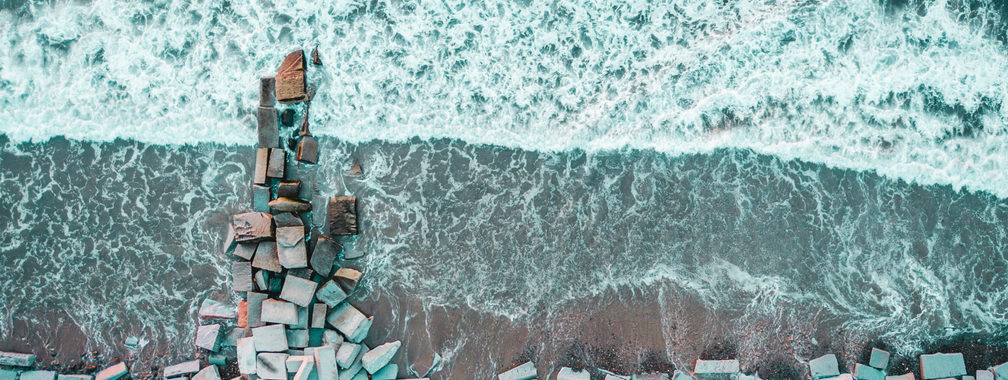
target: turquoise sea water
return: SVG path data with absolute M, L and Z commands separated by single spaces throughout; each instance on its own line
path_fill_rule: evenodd
M 745 366 L 758 369 L 766 356 L 799 361 L 824 350 L 841 351 L 851 363 L 863 343 L 877 338 L 898 352 L 912 353 L 934 340 L 965 332 L 997 335 L 1008 323 L 1006 224 L 1008 217 L 1008 61 L 1003 4 L 996 2 L 754 1 L 720 2 L 310 2 L 260 3 L 94 1 L 6 4 L 0 10 L 0 171 L 2 246 L 0 337 L 32 330 L 28 341 L 49 341 L 71 321 L 84 347 L 120 350 L 124 337 L 138 334 L 148 343 L 136 357 L 156 364 L 189 354 L 195 306 L 205 296 L 227 294 L 228 259 L 215 249 L 227 216 L 247 206 L 258 77 L 271 74 L 287 51 L 319 45 L 324 66 L 308 68 L 320 91 L 312 107 L 312 131 L 324 139 L 317 192 L 360 195 L 365 230 L 354 248 L 365 250 L 366 288 L 360 299 L 387 316 L 380 339 L 426 340 L 449 360 L 445 378 L 483 378 L 531 353 L 550 366 L 573 357 L 601 365 L 603 354 L 571 354 L 570 340 L 589 347 L 620 346 L 618 365 L 632 369 L 653 354 L 676 365 L 686 364 L 713 342 L 728 341 Z M 353 157 L 362 160 L 365 178 L 342 176 Z

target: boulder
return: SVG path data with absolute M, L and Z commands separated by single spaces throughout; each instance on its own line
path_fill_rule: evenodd
M 9 366 L 30 367 L 34 365 L 36 358 L 34 354 L 27 353 L 5 352 L 0 351 L 0 365 Z
M 215 365 L 208 365 L 208 366 L 199 371 L 191 380 L 221 380 L 218 369 Z
M 342 267 L 334 274 L 333 280 L 337 282 L 344 291 L 349 294 L 355 290 L 362 277 L 362 273 L 354 268 Z
M 250 266 L 257 268 L 266 270 L 278 273 L 282 271 L 282 267 L 280 264 L 277 248 L 275 243 L 270 241 L 262 241 L 257 246 L 255 255 Z
M 279 148 L 279 128 L 277 122 L 277 113 L 274 107 L 270 107 L 258 106 L 258 142 L 260 148 Z
M 888 364 L 890 353 L 887 351 L 876 348 L 872 348 L 869 361 L 870 366 L 881 370 L 885 370 Z
M 233 216 L 232 221 L 234 228 L 236 241 L 240 243 L 245 242 L 253 242 L 271 238 L 272 236 L 272 215 L 262 212 L 248 212 Z
M 312 253 L 311 262 L 311 266 L 320 276 L 328 276 L 332 271 L 332 269 L 341 249 L 341 245 L 335 241 L 323 236 L 318 236 Z
M 252 187 L 253 198 L 252 201 L 252 206 L 253 210 L 258 211 L 265 212 L 269 212 L 269 208 L 268 204 L 271 199 L 270 187 L 263 185 L 254 184 Z
M 276 99 L 275 96 L 275 77 L 261 77 L 260 80 L 260 101 L 259 105 L 266 107 L 274 107 Z
M 396 380 L 398 373 L 398 365 L 394 364 L 389 364 L 375 372 L 370 378 L 372 380 Z
M 931 379 L 937 379 L 951 377 L 957 377 L 966 375 L 964 359 L 962 353 L 937 353 L 935 354 L 928 354 L 920 355 L 920 365 L 922 378 L 926 380 Z
M 347 295 L 339 285 L 334 280 L 329 280 L 319 288 L 316 294 L 316 298 L 327 305 L 334 308 L 346 299 Z
M 303 50 L 298 50 L 289 54 L 283 61 L 278 69 L 275 79 L 275 86 L 276 100 L 282 103 L 292 103 L 305 100 L 308 96 L 306 90 L 305 71 L 306 67 L 304 54 Z
M 810 360 L 808 363 L 811 375 L 815 379 L 825 378 L 839 375 L 839 364 L 835 355 L 831 354 L 829 354 Z
M 297 308 L 295 304 L 278 300 L 268 299 L 262 302 L 262 310 L 261 321 L 268 323 L 275 323 L 291 325 L 296 324 L 298 321 Z
M 256 152 L 256 157 L 253 181 L 254 184 L 259 185 L 266 185 L 267 181 L 266 175 L 269 162 L 269 148 L 258 148 Z
M 324 328 L 326 320 L 326 315 L 328 311 L 327 305 L 323 303 L 314 303 L 311 308 L 310 328 Z
M 125 362 L 120 362 L 98 372 L 95 376 L 95 380 L 113 380 L 118 379 L 124 376 L 128 376 L 129 372 Z M 22 376 L 22 380 L 26 380 L 23 374 Z
M 281 197 L 269 202 L 269 207 L 273 210 L 279 212 L 305 212 L 309 211 L 313 208 L 310 203 L 298 199 Z
M 286 154 L 284 150 L 280 148 L 271 148 L 270 150 L 266 176 L 272 178 L 283 178 L 284 176 L 285 162 Z
M 212 324 L 210 325 L 203 325 L 198 327 L 194 344 L 198 347 L 211 351 L 218 351 L 221 335 L 221 324 Z
M 529 361 L 497 375 L 498 380 L 529 380 L 537 377 L 537 372 L 533 363 Z
M 262 304 L 268 297 L 268 295 L 264 293 L 252 292 L 248 292 L 246 296 L 247 308 L 247 327 L 253 328 L 262 326 Z
M 584 370 L 576 371 L 568 367 L 562 367 L 557 375 L 556 380 L 590 380 L 590 374 Z
M 296 114 L 294 110 L 290 108 L 287 108 L 281 113 L 280 118 L 281 124 L 287 127 L 289 127 L 293 125 Z
M 288 350 L 289 348 L 286 338 L 285 327 L 281 324 L 275 324 L 252 329 L 255 345 L 256 352 L 282 352 Z
M 401 341 L 393 341 L 377 346 L 364 354 L 361 358 L 361 360 L 363 367 L 368 373 L 373 374 L 387 365 L 398 351 L 401 345 Z
M 339 367 L 343 369 L 350 368 L 353 363 L 361 356 L 361 345 L 348 342 L 340 345 L 336 353 L 336 360 Z
M 332 236 L 337 236 L 356 235 L 359 233 L 358 226 L 356 197 L 346 196 L 333 197 L 329 200 L 327 213 L 328 217 L 328 227 Z
M 199 360 L 193 360 L 169 366 L 164 368 L 163 373 L 164 378 L 174 377 L 199 372 L 200 368 L 200 364 Z
M 277 196 L 280 197 L 295 198 L 299 196 L 301 187 L 301 180 L 294 180 L 296 181 L 281 182 L 279 183 L 277 192 Z
M 225 238 L 222 245 L 222 252 L 225 254 L 229 254 L 233 253 L 234 249 L 236 248 L 237 242 L 235 239 L 235 233 L 232 225 L 228 225 L 226 232 Z
M 198 313 L 201 319 L 236 319 L 236 307 L 231 305 L 227 305 L 217 301 L 207 298 L 202 302 Z
M 247 292 L 253 290 L 252 283 L 252 270 L 251 263 L 246 261 L 232 262 L 232 274 L 233 280 L 232 287 L 233 291 L 240 292 Z
M 254 337 L 245 337 L 237 340 L 237 346 L 236 350 L 237 356 L 237 363 L 240 373 L 244 375 L 255 374 L 257 357 Z
M 315 349 L 313 354 L 314 356 L 319 380 L 338 380 L 338 370 L 335 355 L 335 349 L 330 345 L 325 345 Z
M 289 355 L 285 353 L 279 353 L 265 352 L 257 354 L 256 369 L 256 374 L 259 379 L 276 380 L 287 380 L 287 373 L 285 363 Z
M 286 331 L 288 344 L 290 347 L 297 348 L 304 348 L 308 346 L 309 341 L 309 337 L 308 330 L 304 329 L 287 329 Z
M 360 163 L 358 159 L 356 158 L 355 158 L 352 160 L 352 164 L 350 170 L 346 173 L 348 176 L 355 177 L 359 177 L 364 175 L 363 171 Z
M 322 62 L 320 58 L 318 50 L 318 46 L 317 46 L 313 49 L 312 54 L 312 63 L 315 65 L 322 65 Z
M 255 253 L 258 243 L 253 242 L 249 243 L 241 243 L 237 245 L 234 251 L 235 256 L 241 257 L 246 260 L 251 260 Z
M 301 226 L 289 226 L 285 227 L 278 227 L 276 233 L 276 241 L 279 263 L 286 268 L 305 268 L 308 264 L 306 247 L 304 233 L 304 228 Z
M 882 370 L 869 366 L 858 363 L 855 365 L 854 378 L 861 380 L 885 380 L 885 374 Z
M 360 349 L 358 355 L 354 359 L 350 361 L 350 366 L 339 371 L 339 376 L 340 380 L 347 379 L 351 379 L 359 373 L 363 373 L 367 377 L 367 372 L 363 370 L 362 364 L 360 358 L 364 353 L 370 349 L 366 344 L 360 343 Z
M 695 364 L 694 369 L 694 376 L 698 379 L 726 379 L 734 377 L 739 373 L 739 364 L 738 360 L 700 360 L 698 359 Z
M 21 373 L 20 378 L 22 380 L 55 380 L 57 375 L 55 371 L 39 370 L 32 370 L 30 371 L 26 371 Z

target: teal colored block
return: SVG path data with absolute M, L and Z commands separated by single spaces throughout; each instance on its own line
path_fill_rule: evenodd
M 952 377 L 957 377 L 966 375 L 966 370 L 963 355 L 960 353 L 951 353 L 949 354 L 941 353 L 935 354 L 920 355 L 921 374 L 924 380 Z
M 995 366 L 989 370 L 993 373 L 995 380 L 1008 380 L 1008 362 Z
M 855 370 L 854 375 L 856 379 L 861 380 L 885 380 L 885 376 L 884 372 L 876 368 L 858 363 L 855 366 Z
M 318 290 L 316 294 L 316 298 L 330 307 L 334 308 L 346 299 L 347 295 L 341 287 L 336 282 L 329 280 L 320 288 Z
M 877 348 L 873 348 L 871 352 L 869 363 L 870 366 L 881 370 L 885 370 L 888 364 L 890 356 L 889 352 Z
M 0 380 L 17 380 L 19 373 L 18 371 L 10 370 L 0 369 Z
M 20 380 L 55 380 L 56 376 L 56 372 L 52 371 L 38 370 L 31 371 L 26 371 L 21 373 Z
M 385 367 L 391 360 L 398 351 L 401 345 L 401 341 L 395 341 L 380 345 L 367 352 L 361 357 L 361 361 L 365 370 L 369 373 L 374 374 Z
M 270 189 L 268 186 L 260 185 L 252 185 L 253 199 L 253 209 L 256 211 L 269 212 L 269 208 L 268 204 L 270 200 L 271 196 Z
M 739 364 L 738 360 L 697 360 L 694 367 L 694 376 L 699 379 L 727 379 L 739 373 Z
M 675 370 L 673 373 L 672 380 L 695 380 L 692 376 L 686 373 L 679 370 Z
M 829 354 L 813 359 L 808 362 L 812 378 L 817 379 L 835 376 L 839 376 L 839 365 L 836 356 L 832 354 Z
M 11 366 L 30 367 L 34 365 L 36 359 L 34 354 L 9 352 L 0 352 L 0 365 L 5 366 Z
M 79 374 L 70 374 L 66 375 L 62 374 L 57 375 L 57 380 L 92 380 L 93 376 L 89 375 Z
M 351 380 L 367 380 L 369 379 L 367 374 L 366 371 L 360 370 L 357 374 L 350 379 Z M 374 380 L 373 376 L 370 380 Z
M 576 371 L 568 367 L 562 367 L 557 375 L 556 380 L 590 380 L 590 374 L 586 371 L 582 370 L 580 371 Z
M 529 361 L 502 373 L 498 374 L 498 380 L 529 380 L 537 377 L 537 371 L 533 363 Z
M 371 376 L 371 380 L 395 380 L 398 374 L 398 366 L 395 364 L 389 364 L 379 370 Z
M 288 345 L 293 348 L 303 348 L 308 347 L 309 339 L 309 335 L 308 330 L 302 329 L 289 329 L 286 330 Z

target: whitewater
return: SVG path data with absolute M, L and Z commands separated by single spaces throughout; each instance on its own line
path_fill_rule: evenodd
M 156 144 L 252 145 L 257 78 L 274 74 L 276 62 L 292 49 L 319 46 L 325 66 L 310 68 L 320 89 L 313 110 L 313 132 L 351 142 L 444 138 L 545 152 L 642 149 L 677 155 L 735 149 L 862 171 L 923 185 L 938 184 L 1008 197 L 1008 50 L 1005 46 L 1003 11 L 995 2 L 747 1 L 720 4 L 692 1 L 537 1 L 477 4 L 457 1 L 382 2 L 340 2 L 290 1 L 278 3 L 196 1 L 100 2 L 36 2 L 0 9 L 0 131 L 14 142 L 43 142 L 57 135 L 88 142 L 127 139 Z

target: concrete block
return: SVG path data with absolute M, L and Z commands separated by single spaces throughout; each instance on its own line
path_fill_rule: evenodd
M 235 215 L 231 218 L 235 233 L 235 238 L 238 243 L 247 242 L 253 242 L 271 238 L 272 236 L 272 215 L 262 212 L 249 212 Z
M 977 370 L 976 372 L 975 379 L 978 380 L 995 380 L 995 378 L 993 372 L 985 370 Z
M 367 317 L 358 327 L 351 336 L 346 339 L 352 342 L 358 343 L 366 339 L 368 334 L 369 330 L 373 323 L 373 317 Z
M 607 373 L 603 379 L 604 380 L 630 380 L 631 378 L 632 377 L 626 376 L 622 376 L 610 373 Z
M 57 380 L 93 380 L 93 376 L 84 374 L 57 374 Z M 0 375 L 0 380 L 2 380 L 4 376 Z M 12 378 L 7 380 L 13 380 Z
M 26 371 L 21 373 L 20 378 L 22 380 L 55 380 L 57 375 L 55 371 L 39 370 L 32 370 L 30 371 Z
M 277 214 L 274 217 L 274 223 L 276 227 L 293 227 L 295 226 L 300 227 L 304 226 L 302 219 L 295 214 L 288 212 Z
M 252 329 L 255 345 L 256 352 L 282 352 L 289 349 L 284 326 L 281 324 L 275 324 Z
M 284 281 L 282 290 L 280 294 L 280 298 L 302 307 L 308 307 L 312 300 L 317 286 L 316 282 L 293 276 L 287 276 Z
M 669 377 L 667 373 L 647 373 L 645 374 L 637 374 L 632 377 L 635 380 L 669 380 Z M 689 378 L 693 378 L 692 376 Z
M 237 316 L 237 326 L 240 328 L 248 328 L 248 312 L 247 301 L 239 301 L 238 305 Z
M 329 275 L 332 271 L 335 262 L 339 254 L 342 249 L 339 243 L 324 236 L 319 236 L 316 242 L 312 253 L 311 262 L 311 267 L 320 275 L 324 277 Z
M 257 109 L 257 124 L 258 146 L 261 148 L 279 148 L 279 134 L 278 117 L 276 109 L 270 106 L 266 107 L 260 105 Z
M 191 380 L 221 380 L 218 369 L 215 365 L 208 365 L 208 366 L 199 371 L 196 375 L 193 376 Z
M 203 325 L 198 327 L 195 340 L 195 346 L 211 351 L 218 351 L 221 335 L 221 324 L 212 324 L 210 325 Z
M 295 159 L 300 162 L 310 164 L 315 164 L 318 162 L 319 152 L 319 145 L 317 139 L 309 133 L 308 127 L 307 110 L 306 111 L 306 117 L 302 125 L 301 135 L 297 145 Z
M 347 342 L 340 345 L 338 350 L 336 352 L 336 357 L 337 365 L 342 369 L 350 368 L 354 361 L 358 359 L 362 354 L 361 345 Z
M 678 370 L 674 370 L 672 377 L 672 380 L 694 380 L 693 376 L 690 375 L 682 371 Z
M 998 380 L 1008 380 L 1008 362 L 995 366 L 990 369 L 994 376 Z
M 367 380 L 371 379 L 366 372 L 367 371 L 360 370 L 357 374 L 352 377 L 351 376 L 351 380 Z
M 222 252 L 225 254 L 231 254 L 237 245 L 237 241 L 235 239 L 235 234 L 233 226 L 229 225 L 226 229 L 226 235 L 222 245 Z
M 293 180 L 295 181 L 280 182 L 278 186 L 277 197 L 297 198 L 299 196 L 302 184 L 300 180 Z
M 313 227 L 320 228 L 324 228 L 327 221 L 327 215 L 328 197 L 317 195 L 311 198 L 312 210 L 311 216 L 312 216 L 311 223 Z
M 251 334 L 250 329 L 237 327 L 229 330 L 225 335 L 224 340 L 222 343 L 223 346 L 232 347 L 237 347 L 237 340 L 245 337 Z
M 222 303 L 208 298 L 202 302 L 198 313 L 201 319 L 235 319 L 237 315 L 237 311 L 235 306 Z
M 305 360 L 310 361 L 314 363 L 314 359 L 313 356 L 305 355 L 289 355 L 285 362 L 286 368 L 287 373 L 295 373 L 302 365 Z
M 559 371 L 557 375 L 556 380 L 590 380 L 590 374 L 586 371 L 582 370 L 580 371 L 576 371 L 568 367 L 562 367 Z
M 329 280 L 319 288 L 315 296 L 320 301 L 331 307 L 336 308 L 340 303 L 346 299 L 347 295 L 345 291 L 335 282 L 333 280 Z
M 367 372 L 363 370 L 362 364 L 359 358 L 367 351 L 371 349 L 364 344 L 360 344 L 360 350 L 358 356 L 352 360 L 349 367 L 339 370 L 339 379 L 342 380 L 352 379 L 354 377 L 359 373 L 363 373 L 366 377 Z
M 854 377 L 859 380 L 885 380 L 885 374 L 882 370 L 869 366 L 858 363 L 855 366 Z
M 294 212 L 298 213 L 311 211 L 312 207 L 310 203 L 298 199 L 292 198 L 281 197 L 269 202 L 270 209 L 279 212 Z
M 259 327 L 263 325 L 261 317 L 262 313 L 262 304 L 268 297 L 266 293 L 248 292 L 246 297 L 247 307 L 247 327 L 252 328 Z
M 839 365 L 836 356 L 832 354 L 828 354 L 808 361 L 811 375 L 815 379 L 825 378 L 839 375 Z
M 498 380 L 529 380 L 537 377 L 537 371 L 533 363 L 529 361 L 497 375 Z
M 928 354 L 920 355 L 920 365 L 922 378 L 926 380 L 931 379 L 936 379 L 948 377 L 957 377 L 966 375 L 964 359 L 962 353 L 937 353 L 935 354 Z
M 259 105 L 266 107 L 273 107 L 275 104 L 275 81 L 274 77 L 261 77 L 260 80 L 260 101 Z
M 334 273 L 334 278 L 333 280 L 337 282 L 345 292 L 349 294 L 355 290 L 362 278 L 362 272 L 359 271 L 353 268 L 346 267 L 342 267 Z
M 244 375 L 256 374 L 256 367 L 257 357 L 254 337 L 238 338 L 236 351 L 237 353 L 237 363 L 240 373 Z
M 284 176 L 286 153 L 282 148 L 271 148 L 269 154 L 269 159 L 266 174 L 267 177 L 272 178 L 283 178 Z
M 211 354 L 207 356 L 209 363 L 213 365 L 222 366 L 226 365 L 227 356 L 222 353 L 216 352 Z
M 887 376 L 885 380 L 915 380 L 915 376 L 911 373 L 907 373 L 902 375 Z
M 289 355 L 285 353 L 264 352 L 257 355 L 256 370 L 256 374 L 259 379 L 274 380 L 287 380 L 287 374 L 285 362 Z
M 192 360 L 169 366 L 164 368 L 163 373 L 163 377 L 167 378 L 190 374 L 199 372 L 200 368 L 200 364 L 199 360 Z
M 276 100 L 284 104 L 297 102 L 306 100 L 309 97 L 306 91 L 305 70 L 305 59 L 303 50 L 298 50 L 289 54 L 284 60 L 278 69 L 275 79 L 275 88 Z
M 17 380 L 19 375 L 20 375 L 20 371 L 4 369 L 0 368 L 0 380 Z
M 872 348 L 869 361 L 870 366 L 881 370 L 885 370 L 888 364 L 890 353 L 887 351 L 876 348 Z
M 300 226 L 294 226 L 292 227 L 278 227 L 276 244 L 280 263 L 284 268 L 303 268 L 307 267 L 307 254 L 305 241 L 304 228 Z
M 398 374 L 398 365 L 394 364 L 389 364 L 375 372 L 370 378 L 372 380 L 395 380 Z
M 966 375 L 968 376 L 964 376 L 960 379 L 965 380 L 976 380 L 974 376 L 972 376 Z
M 277 273 L 282 271 L 275 243 L 270 241 L 262 241 L 257 246 L 254 258 L 251 265 L 256 268 L 262 269 Z
M 387 365 L 398 351 L 401 345 L 401 341 L 393 341 L 377 346 L 364 354 L 361 358 L 361 360 L 363 367 L 368 373 L 373 374 Z
M 286 331 L 288 344 L 290 347 L 299 348 L 304 348 L 308 346 L 309 341 L 309 337 L 308 330 L 302 329 L 287 329 Z
M 240 292 L 247 292 L 253 290 L 252 279 L 252 270 L 251 263 L 244 261 L 232 262 L 232 279 L 233 277 L 232 287 L 233 291 Z
M 246 260 L 251 260 L 255 253 L 258 243 L 253 242 L 251 243 L 243 243 L 237 244 L 235 249 L 233 252 L 235 256 L 240 257 Z
M 256 158 L 253 179 L 253 184 L 258 185 L 267 185 L 267 177 L 266 175 L 269 163 L 269 148 L 261 147 L 256 150 Z
M 739 364 L 738 360 L 698 360 L 695 363 L 693 376 L 699 379 L 727 379 L 736 376 L 739 372 Z
M 823 378 L 823 380 L 854 380 L 854 378 L 852 375 L 844 373 L 837 376 L 827 377 L 829 378 Z
M 300 329 L 308 329 L 308 316 L 309 312 L 307 307 L 298 307 L 297 310 L 298 320 L 296 324 L 290 326 L 291 328 Z
M 336 350 L 330 345 L 325 345 L 315 349 L 313 354 L 315 359 L 317 375 L 319 380 L 338 380 L 338 369 L 335 356 Z
M 268 293 L 278 294 L 282 289 L 282 277 L 278 274 L 274 274 L 270 276 L 268 288 Z
M 354 334 L 368 318 L 355 307 L 347 303 L 340 303 L 331 310 L 327 318 L 327 322 L 334 327 L 341 333 L 348 338 L 354 336 Z
M 307 360 L 302 363 L 300 368 L 296 371 L 294 375 L 293 380 L 318 380 L 317 370 L 315 367 L 315 362 L 312 360 Z
M 325 328 L 326 317 L 328 310 L 327 304 L 322 303 L 314 303 L 311 308 L 310 328 Z
M 98 372 L 95 376 L 95 380 L 115 380 L 129 375 L 129 371 L 125 362 L 120 362 Z M 22 380 L 29 380 L 25 379 L 24 375 L 22 375 Z
M 263 270 L 256 270 L 253 278 L 256 290 L 263 291 L 268 291 L 269 287 L 269 277 L 270 279 L 269 271 Z
M 262 302 L 262 314 L 261 318 L 264 323 L 276 323 L 292 325 L 298 323 L 297 309 L 296 305 L 285 301 L 269 299 Z
M 0 352 L 0 365 L 7 366 L 30 367 L 34 365 L 36 358 L 34 354 L 28 353 L 4 352 Z
M 254 184 L 252 187 L 252 209 L 256 211 L 269 212 L 269 208 L 268 203 L 271 199 L 270 187 L 264 185 Z
M 359 232 L 357 214 L 357 202 L 356 197 L 344 196 L 330 198 L 327 211 L 330 236 L 336 236 L 357 235 Z
M 323 343 L 330 345 L 334 347 L 338 347 L 344 343 L 344 339 L 342 335 L 334 330 L 325 330 L 323 333 Z

